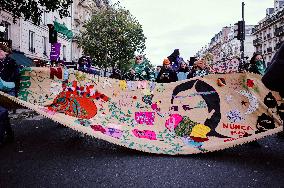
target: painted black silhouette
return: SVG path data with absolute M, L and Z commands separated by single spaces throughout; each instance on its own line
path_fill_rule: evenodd
M 274 129 L 275 127 L 275 123 L 273 118 L 263 113 L 262 115 L 258 117 L 257 124 L 256 126 L 257 130 L 255 133 L 257 134 L 263 132 L 264 132 L 270 129 Z
M 277 102 L 275 98 L 270 91 L 268 94 L 264 99 L 264 103 L 268 108 L 269 109 L 277 107 Z
M 196 91 L 201 93 L 206 92 L 211 92 L 210 94 L 206 95 L 201 95 L 201 96 L 206 103 L 207 105 L 208 110 L 209 114 L 213 109 L 215 111 L 214 112 L 212 116 L 207 118 L 205 122 L 204 121 L 204 125 L 208 126 L 212 130 L 206 135 L 209 136 L 213 136 L 221 138 L 227 138 L 229 137 L 220 134 L 215 130 L 219 123 L 221 119 L 220 104 L 220 98 L 218 94 L 214 88 L 205 82 L 197 79 L 198 80 L 191 80 L 189 81 L 176 86 L 173 91 L 172 95 L 171 104 L 173 104 L 175 98 L 178 94 L 178 93 L 192 89 L 194 87 Z M 198 122 L 201 123 L 203 122 Z

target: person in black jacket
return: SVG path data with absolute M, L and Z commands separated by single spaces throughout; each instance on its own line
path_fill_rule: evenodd
M 187 79 L 190 79 L 196 77 L 201 77 L 205 76 L 209 74 L 209 70 L 204 59 L 202 59 L 194 62 L 192 70 L 190 71 L 187 77 Z
M 281 97 L 282 97 L 282 102 L 284 102 L 284 74 L 283 76 L 284 70 L 284 42 L 276 53 L 271 61 L 271 62 L 264 75 L 262 78 L 262 81 L 267 88 L 271 90 L 279 92 Z M 278 108 L 278 113 L 280 116 L 282 120 L 283 125 L 284 123 L 283 109 L 280 109 L 281 105 Z M 279 137 L 284 138 L 284 129 L 282 132 L 278 134 Z
M 19 76 L 18 75 L 18 67 L 15 61 L 8 56 L 11 52 L 10 48 L 2 44 L 0 44 L 0 90 L 11 95 L 15 96 L 16 94 L 17 85 Z M 5 143 L 12 142 L 14 139 L 14 135 L 13 131 L 11 127 L 10 120 L 8 114 L 8 110 L 0 105 L 0 145 L 2 145 Z
M 118 69 L 113 69 L 113 71 L 111 75 L 110 74 L 110 78 L 121 80 L 122 80 L 122 78 L 121 71 Z
M 178 81 L 178 78 L 176 72 L 174 72 L 171 68 L 171 62 L 166 58 L 163 62 L 163 66 L 157 77 L 156 82 L 161 83 L 167 83 L 174 82 Z

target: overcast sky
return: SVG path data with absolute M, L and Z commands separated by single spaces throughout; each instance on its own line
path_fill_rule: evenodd
M 135 16 L 143 27 L 144 33 L 147 38 L 146 45 L 147 48 L 145 52 L 147 57 L 150 59 L 153 64 L 158 65 L 162 63 L 163 59 L 170 55 L 176 48 L 180 49 L 181 56 L 185 59 L 188 59 L 204 46 L 209 43 L 212 37 L 220 31 L 221 31 L 222 27 L 232 25 L 241 19 L 241 3 L 243 0 L 120 0 L 121 5 L 130 11 L 133 16 Z M 245 16 L 246 24 L 254 25 L 264 18 L 266 13 L 266 8 L 273 7 L 274 5 L 274 0 L 244 0 L 245 3 Z M 116 0 L 112 0 L 114 3 Z

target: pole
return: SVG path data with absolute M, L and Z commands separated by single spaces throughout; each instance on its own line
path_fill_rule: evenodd
M 238 32 L 240 33 L 240 54 L 241 52 L 240 62 L 239 71 L 242 72 L 246 69 L 246 63 L 244 59 L 244 47 L 245 33 L 245 29 L 244 14 L 244 8 L 245 4 L 246 3 L 242 2 L 242 22 L 241 27 L 242 31 L 239 30 Z M 240 30 L 240 26 L 238 24 L 238 26 Z
M 244 8 L 245 4 L 246 3 L 242 2 L 242 20 L 244 24 L 243 29 L 243 33 L 244 31 L 243 36 L 241 40 L 241 45 L 240 49 L 241 53 L 241 59 L 244 63 L 244 47 L 245 33 L 245 24 L 244 20 L 245 22 L 244 17 Z

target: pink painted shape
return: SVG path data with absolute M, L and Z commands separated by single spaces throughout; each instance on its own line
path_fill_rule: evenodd
M 142 130 L 135 129 L 132 131 L 135 136 L 139 138 L 143 138 L 151 140 L 157 140 L 156 135 L 157 134 L 153 131 L 147 130 L 140 131 Z
M 94 131 L 98 131 L 104 134 L 106 133 L 106 130 L 100 125 L 91 125 L 91 127 Z
M 123 132 L 121 130 L 113 128 L 107 128 L 106 132 L 105 133 L 106 135 L 119 139 L 122 137 Z
M 181 115 L 177 114 L 172 114 L 168 120 L 167 119 L 165 124 L 166 128 L 172 131 L 174 129 L 175 129 L 182 120 L 183 119 Z
M 135 119 L 138 124 L 141 124 L 154 125 L 155 113 L 156 112 L 136 112 L 135 115 Z

